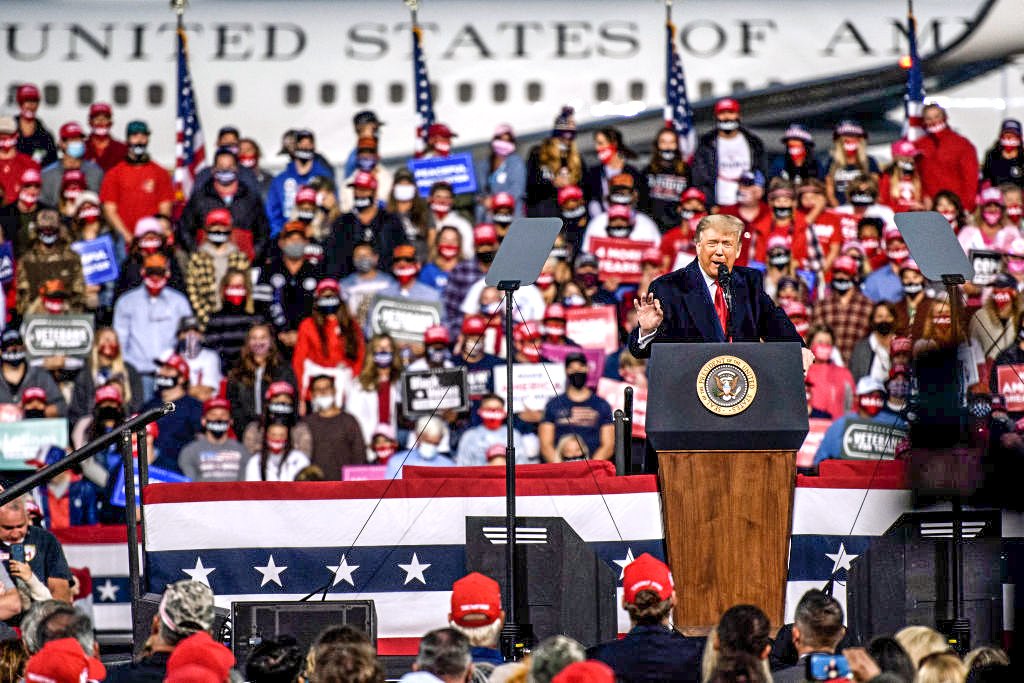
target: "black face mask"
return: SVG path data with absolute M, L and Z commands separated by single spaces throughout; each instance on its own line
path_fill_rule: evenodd
M 17 366 L 24 365 L 26 358 L 26 353 L 23 351 L 7 351 L 0 354 L 0 360 L 7 364 Z
M 336 314 L 340 308 L 340 298 L 331 296 L 333 297 L 325 297 L 316 301 L 315 306 L 318 311 L 326 315 Z
M 894 327 L 894 323 L 891 321 L 887 321 L 878 323 L 874 327 L 875 331 L 879 334 L 883 336 L 887 336 L 893 332 Z
M 373 198 L 369 197 L 355 197 L 353 200 L 353 207 L 358 211 L 362 211 L 372 206 L 373 202 Z
M 493 262 L 496 255 L 496 251 L 476 251 L 476 257 L 479 262 L 485 264 L 489 264 Z
M 427 356 L 428 364 L 435 366 L 441 366 L 444 362 L 450 358 L 450 351 L 446 348 L 427 349 Z
M 493 221 L 495 225 L 502 226 L 510 226 L 514 220 L 514 216 L 510 214 L 494 214 L 493 217 Z
M 563 220 L 570 222 L 574 222 L 583 217 L 586 212 L 586 208 L 583 204 L 573 209 L 560 212 Z
M 178 382 L 177 378 L 165 376 L 157 376 L 154 380 L 154 385 L 158 391 L 164 390 L 168 390 L 175 387 Z
M 300 162 L 308 162 L 313 160 L 315 156 L 315 151 L 306 149 L 295 149 L 292 154 L 293 159 Z
M 229 423 L 226 421 L 207 421 L 205 427 L 206 431 L 214 438 L 220 438 L 227 434 L 229 427 Z
M 869 206 L 875 203 L 875 197 L 868 193 L 852 193 L 849 198 L 851 204 L 858 207 Z
M 583 388 L 586 386 L 588 374 L 585 372 L 575 372 L 567 374 L 567 381 L 570 386 L 578 390 Z
M 768 261 L 771 266 L 781 269 L 787 267 L 791 261 L 791 253 L 781 250 L 769 253 Z
M 606 230 L 608 235 L 615 238 L 627 238 L 631 233 L 634 226 L 608 226 Z
M 206 236 L 209 242 L 216 245 L 222 245 L 227 243 L 230 239 L 230 232 L 208 232 Z
M 853 281 L 844 279 L 832 279 L 831 286 L 833 290 L 841 294 L 845 293 L 853 287 Z
M 41 419 L 45 417 L 45 409 L 31 409 L 23 411 L 23 417 L 26 419 Z
M 95 419 L 98 423 L 119 422 L 123 419 L 123 415 L 120 409 L 109 406 L 98 408 L 95 415 Z
M 791 207 L 773 207 L 773 214 L 776 219 L 782 220 L 787 219 L 791 217 L 793 211 Z
M 659 155 L 662 160 L 666 162 L 672 162 L 676 160 L 679 156 L 679 152 L 675 150 L 659 150 Z

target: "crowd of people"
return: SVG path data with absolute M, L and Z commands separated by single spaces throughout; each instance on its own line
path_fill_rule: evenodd
M 593 133 L 596 160 L 582 157 L 573 108 L 559 111 L 549 137 L 531 149 L 520 149 L 512 125 L 497 125 L 489 149 L 476 160 L 477 192 L 459 194 L 443 180 L 421 189 L 410 167 L 385 168 L 377 151 L 385 127 L 372 110 L 353 118 L 354 147 L 336 167 L 308 129 L 288 130 L 282 137 L 283 171 L 269 172 L 259 144 L 234 126 L 222 127 L 189 196 L 176 196 L 170 174 L 148 156 L 149 124 L 139 119 L 125 123 L 123 142 L 115 136 L 113 107 L 99 102 L 88 107 L 86 124 L 61 121 L 55 137 L 45 125 L 38 88 L 26 83 L 17 89 L 18 115 L 0 117 L 0 228 L 10 251 L 0 352 L 0 400 L 17 408 L 22 419 L 66 417 L 71 447 L 81 446 L 140 410 L 172 401 L 177 409 L 151 428 L 148 453 L 157 481 L 340 480 L 347 465 L 385 465 L 383 476 L 400 476 L 403 464 L 480 465 L 505 462 L 503 419 L 513 409 L 517 461 L 526 463 L 612 457 L 614 434 L 608 391 L 597 390 L 601 378 L 646 390 L 645 361 L 632 356 L 624 343 L 637 324 L 632 300 L 656 278 L 694 259 L 696 226 L 709 214 L 735 215 L 744 225 L 737 263 L 763 270 L 765 290 L 786 313 L 816 358 L 806 378 L 808 414 L 834 422 L 814 460 L 842 457 L 836 445 L 844 419 L 861 419 L 903 428 L 914 360 L 921 350 L 961 342 L 970 354 L 969 371 L 978 392 L 1000 394 L 997 369 L 1023 359 L 1021 284 L 1023 272 L 1021 125 L 1006 119 L 982 164 L 973 144 L 950 128 L 945 111 L 935 103 L 924 107 L 925 137 L 894 142 L 884 165 L 870 153 L 866 128 L 850 119 L 834 125 L 831 148 L 818 153 L 810 130 L 794 122 L 781 137 L 785 152 L 771 159 L 762 140 L 742 123 L 740 103 L 726 97 L 714 106 L 715 123 L 687 158 L 673 129 L 658 130 L 643 164 L 614 126 Z M 512 360 L 504 358 L 501 294 L 483 280 L 509 227 L 518 216 L 560 217 L 564 226 L 536 283 L 518 290 Z M 962 286 L 966 307 L 922 275 L 893 219 L 896 211 L 938 210 L 965 251 L 990 257 L 986 279 Z M 49 526 L 121 520 L 124 508 L 112 503 L 120 454 L 113 449 L 39 495 Z M 403 383 L 413 373 L 465 367 L 465 410 L 406 411 Z M 84 314 L 94 325 L 92 350 L 83 355 L 42 354 L 22 333 L 27 319 Z M 553 397 L 510 407 L 495 391 L 494 374 L 505 362 L 550 364 Z M 420 338 L 411 339 L 382 323 L 375 305 L 383 296 L 440 311 Z M 637 279 L 611 276 L 594 246 L 597 239 L 642 246 Z M 456 132 L 441 122 L 430 127 L 419 159 L 449 156 Z M 603 332 L 591 325 L 573 340 L 581 310 L 609 311 Z M 105 280 L 98 283 L 94 244 L 102 239 L 110 248 Z M 587 355 L 598 345 L 604 365 Z
M 768 616 L 755 605 L 736 605 L 725 611 L 707 637 L 687 637 L 670 627 L 676 595 L 668 566 L 645 553 L 624 568 L 622 605 L 632 626 L 625 637 L 587 647 L 565 635 L 552 635 L 529 647 L 521 660 L 505 662 L 499 643 L 505 619 L 498 582 L 476 571 L 453 583 L 449 613 L 435 615 L 439 626 L 423 635 L 410 671 L 399 679 L 406 683 L 761 683 L 840 679 L 871 683 L 1002 683 L 1013 680 L 1006 651 L 994 646 L 979 646 L 962 657 L 950 648 L 948 638 L 925 626 L 908 626 L 894 634 L 877 636 L 867 643 L 851 643 L 838 600 L 817 588 L 802 595 L 792 621 L 773 634 Z M 88 613 L 59 600 L 36 601 L 24 616 L 20 632 L 0 635 L 0 681 L 53 683 L 114 682 L 225 683 L 244 680 L 250 683 L 383 683 L 386 666 L 367 634 L 350 624 L 328 625 L 308 644 L 286 634 L 262 634 L 241 662 L 218 639 L 212 590 L 204 583 L 186 579 L 166 586 L 141 654 L 130 662 L 103 665 Z

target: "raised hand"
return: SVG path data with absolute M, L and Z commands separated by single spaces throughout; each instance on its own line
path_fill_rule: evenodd
M 637 313 L 637 317 L 639 329 L 639 334 L 642 336 L 658 329 L 664 320 L 664 314 L 660 302 L 653 294 L 649 292 L 634 298 L 634 307 Z

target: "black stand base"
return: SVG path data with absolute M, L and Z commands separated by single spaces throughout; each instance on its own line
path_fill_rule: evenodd
M 534 636 L 531 624 L 523 624 L 505 623 L 500 634 L 500 648 L 502 655 L 506 661 L 521 661 L 531 650 L 534 644 Z

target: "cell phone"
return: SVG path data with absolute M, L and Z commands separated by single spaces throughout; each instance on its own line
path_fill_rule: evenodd
M 825 653 L 813 653 L 806 659 L 806 679 L 810 681 L 820 681 L 852 679 L 849 665 L 845 657 L 841 655 Z
M 25 553 L 24 544 L 20 543 L 10 545 L 10 559 L 18 562 L 25 563 Z

